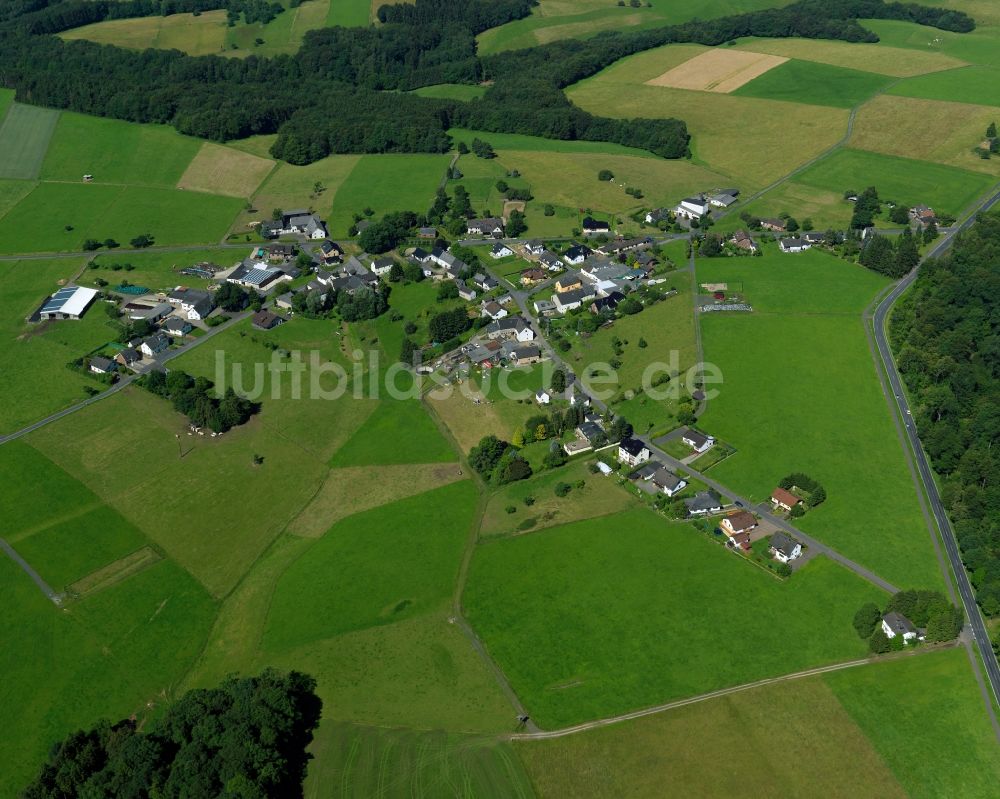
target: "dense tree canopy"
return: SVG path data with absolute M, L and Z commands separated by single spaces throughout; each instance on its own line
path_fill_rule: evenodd
M 315 694 L 315 679 L 299 672 L 281 673 L 269 670 L 254 678 L 229 678 L 217 688 L 192 690 L 170 706 L 162 717 L 140 731 L 135 721 L 102 722 L 90 730 L 75 732 L 57 745 L 37 778 L 24 790 L 24 799 L 69 799 L 85 796 L 91 799 L 210 797 L 300 797 L 309 756 L 306 751 L 320 720 L 321 701 Z
M 948 257 L 925 262 L 911 291 L 904 296 L 893 314 L 891 332 L 900 370 L 913 398 L 913 412 L 922 443 L 942 481 L 942 493 L 980 603 L 989 615 L 1000 614 L 1000 319 L 996 311 L 1000 287 L 1000 215 L 982 215 L 972 228 L 960 236 Z
M 194 378 L 182 370 L 175 369 L 167 373 L 153 370 L 136 381 L 146 389 L 171 401 L 177 411 L 187 416 L 192 424 L 198 427 L 205 427 L 217 433 L 224 432 L 249 420 L 260 409 L 257 404 L 236 394 L 232 386 L 228 387 L 220 399 L 212 393 L 213 383 L 205 377 Z

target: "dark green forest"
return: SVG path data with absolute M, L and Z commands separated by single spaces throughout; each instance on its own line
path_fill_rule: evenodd
M 989 615 L 1000 615 L 1000 316 L 997 299 L 1000 295 L 1000 214 L 982 215 L 971 229 L 961 235 L 948 256 L 924 263 L 912 289 L 893 312 L 891 332 L 900 370 L 913 398 L 913 410 L 922 442 L 942 483 L 942 494 L 982 609 Z
M 171 124 L 182 133 L 222 141 L 278 132 L 271 154 L 295 164 L 309 163 L 332 153 L 443 152 L 451 147 L 446 131 L 453 126 L 571 140 L 607 141 L 642 148 L 667 159 L 688 155 L 687 126 L 679 119 L 609 119 L 584 112 L 569 101 L 562 89 L 628 55 L 671 43 L 722 44 L 742 36 L 825 38 L 856 42 L 878 41 L 858 20 L 862 18 L 902 19 L 961 33 L 975 28 L 972 19 L 959 12 L 880 0 L 802 0 L 787 7 L 637 31 L 610 31 L 586 40 L 572 40 L 484 57 L 476 55 L 475 34 L 529 14 L 534 0 L 417 0 L 415 4 L 384 5 L 378 12 L 380 25 L 361 28 L 331 27 L 308 33 L 298 54 L 271 58 L 231 59 L 158 50 L 135 51 L 83 41 L 63 41 L 53 34 L 101 20 L 223 8 L 246 19 L 266 11 L 257 0 L 12 0 L 0 6 L 0 86 L 15 89 L 20 101 L 137 122 Z M 483 97 L 467 102 L 438 100 L 402 93 L 418 87 L 449 82 L 472 84 L 490 82 Z

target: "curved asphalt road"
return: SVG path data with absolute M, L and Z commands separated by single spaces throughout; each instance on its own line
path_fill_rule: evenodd
M 932 511 L 939 527 L 962 601 L 995 698 L 1000 702 L 1000 666 L 995 655 L 967 573 L 961 559 L 957 542 L 926 455 L 921 445 L 905 392 L 886 333 L 887 319 L 892 306 L 917 278 L 919 265 L 900 281 L 875 309 L 873 323 L 876 344 L 898 408 Z M 942 255 L 952 243 L 954 235 L 972 225 L 977 214 L 989 210 L 1000 202 L 1000 191 L 981 204 L 977 211 L 932 249 L 924 260 Z

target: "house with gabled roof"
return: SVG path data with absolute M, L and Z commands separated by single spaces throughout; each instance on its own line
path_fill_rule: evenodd
M 801 499 L 789 491 L 778 486 L 772 493 L 770 499 L 771 504 L 778 510 L 791 511 L 793 507 L 801 503 Z
M 564 251 L 563 258 L 569 265 L 577 265 L 583 263 L 585 259 L 593 254 L 592 250 L 584 245 L 579 244 L 575 244 Z
M 772 535 L 769 544 L 769 551 L 775 559 L 783 563 L 787 563 L 801 556 L 802 550 L 802 545 L 782 531 L 778 531 Z
M 641 440 L 631 437 L 625 437 L 619 443 L 618 456 L 618 460 L 630 466 L 636 466 L 649 460 L 651 454 L 649 449 Z
M 497 238 L 503 237 L 504 233 L 504 224 L 502 219 L 491 217 L 486 218 L 469 220 L 467 224 L 467 234 L 472 235 L 479 235 Z
M 595 219 L 590 216 L 585 216 L 581 223 L 581 229 L 584 236 L 593 236 L 603 234 L 608 234 L 610 231 L 610 225 L 607 221 Z
M 881 624 L 882 630 L 890 640 L 898 636 L 902 636 L 904 643 L 908 643 L 912 640 L 921 638 L 919 631 L 907 617 L 896 611 L 890 611 L 883 616 Z
M 671 497 L 683 490 L 687 485 L 687 481 L 679 477 L 671 471 L 661 466 L 651 477 L 650 481 L 666 496 Z
M 689 427 L 685 431 L 681 437 L 681 441 L 699 453 L 703 453 L 715 445 L 715 438 L 702 433 Z

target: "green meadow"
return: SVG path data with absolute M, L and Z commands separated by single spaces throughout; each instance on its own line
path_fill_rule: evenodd
M 810 563 L 785 583 L 758 569 L 686 524 L 673 524 L 645 509 L 555 527 L 543 532 L 484 543 L 476 549 L 463 602 L 470 620 L 541 727 L 551 728 L 605 716 L 863 654 L 865 648 L 850 624 L 859 603 L 885 600 L 881 592 L 825 558 Z
M 963 68 L 911 78 L 891 88 L 891 94 L 909 97 L 932 99 L 983 105 L 1000 106 L 1000 71 L 997 67 L 972 66 Z
M 708 314 L 701 319 L 706 361 L 716 364 L 724 380 L 699 421 L 700 427 L 735 446 L 738 452 L 713 468 L 711 476 L 756 501 L 764 501 L 784 474 L 803 471 L 821 482 L 828 493 L 827 501 L 798 521 L 801 528 L 899 586 L 938 586 L 941 579 L 917 497 L 875 368 L 861 319 L 862 310 L 888 282 L 884 278 L 820 252 L 781 254 L 772 252 L 762 258 L 698 260 L 699 282 L 739 282 L 755 311 L 751 314 Z
M 968 33 L 954 33 L 916 24 L 891 20 L 861 20 L 863 25 L 877 34 L 881 43 L 891 46 L 944 54 L 972 64 L 1000 66 L 1000 49 L 997 45 L 1000 40 L 1000 20 L 994 20 L 988 25 L 977 25 L 976 30 Z
M 850 149 L 839 149 L 795 177 L 796 183 L 842 194 L 847 190 L 860 191 L 869 186 L 875 186 L 879 191 L 880 197 L 911 205 L 925 204 L 940 212 L 957 216 L 964 209 L 985 193 L 994 182 L 992 177 L 938 164 Z
M 326 25 L 331 26 L 354 27 L 363 27 L 369 24 L 374 4 L 369 0 L 330 0 Z
M 455 452 L 444 438 L 419 400 L 386 400 L 381 401 L 379 405 L 338 451 L 331 462 L 332 467 L 443 462 L 452 462 L 456 460 Z
M 60 116 L 60 111 L 17 103 L 13 103 L 7 110 L 5 115 L 0 112 L 0 178 L 32 180 L 38 177 L 49 143 Z
M 483 96 L 485 88 L 477 85 L 461 84 L 438 84 L 415 89 L 413 93 L 423 97 L 467 101 Z
M 893 78 L 884 75 L 804 60 L 792 59 L 765 73 L 737 89 L 733 94 L 738 96 L 780 100 L 843 108 L 852 108 L 882 90 L 892 82 Z

